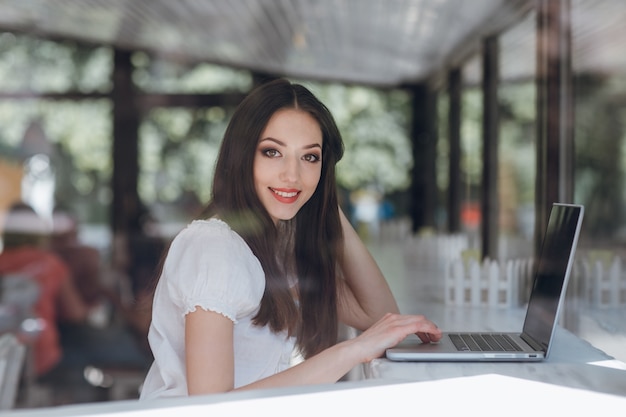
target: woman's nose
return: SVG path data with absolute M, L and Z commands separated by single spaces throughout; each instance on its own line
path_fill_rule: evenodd
M 283 168 L 281 174 L 281 180 L 289 182 L 293 182 L 297 181 L 299 173 L 298 161 L 297 158 L 285 158 L 284 161 Z

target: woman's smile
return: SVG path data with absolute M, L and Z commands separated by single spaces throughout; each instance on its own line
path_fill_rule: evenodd
M 295 202 L 300 194 L 300 191 L 293 189 L 287 189 L 269 188 L 274 194 L 275 198 L 280 202 L 290 204 Z

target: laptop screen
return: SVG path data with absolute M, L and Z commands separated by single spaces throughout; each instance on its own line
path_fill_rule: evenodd
M 537 265 L 523 332 L 547 349 L 559 311 L 559 299 L 564 295 L 573 260 L 583 215 L 583 207 L 577 205 L 553 204 Z

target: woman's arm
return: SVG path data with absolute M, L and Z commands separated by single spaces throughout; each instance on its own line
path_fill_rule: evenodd
M 394 346 L 410 334 L 416 334 L 425 342 L 440 340 L 441 332 L 434 324 L 424 317 L 393 314 L 386 314 L 383 318 L 357 337 L 337 344 L 289 369 L 240 388 L 238 390 L 332 383 L 337 381 L 357 365 L 381 356 L 386 348 Z M 188 314 L 186 320 L 186 359 L 188 391 L 190 395 L 226 392 L 234 389 L 233 322 L 218 313 L 198 309 Z
M 196 307 L 195 311 L 187 314 L 185 318 L 185 343 L 187 386 L 189 395 L 225 392 L 233 390 L 234 386 L 234 356 L 233 337 L 234 325 L 232 321 L 221 314 Z
M 339 317 L 341 321 L 360 330 L 365 330 L 387 313 L 398 313 L 399 309 L 387 282 L 377 264 L 340 208 L 339 212 L 344 236 L 342 257 L 340 255 L 340 276 L 338 289 L 339 295 Z
M 382 356 L 387 348 L 395 346 L 410 334 L 417 334 L 424 343 L 435 342 L 441 339 L 441 332 L 436 325 L 423 316 L 419 315 L 402 315 L 388 313 L 367 330 L 355 338 L 344 341 L 333 346 L 289 369 L 241 388 L 242 389 L 271 388 L 286 386 L 315 384 L 334 383 L 356 366 Z

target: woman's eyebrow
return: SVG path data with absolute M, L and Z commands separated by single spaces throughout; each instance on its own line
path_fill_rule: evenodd
M 281 146 L 286 147 L 287 145 L 286 143 L 278 139 L 277 139 L 270 137 L 266 137 L 268 138 L 263 138 L 259 140 L 259 144 L 266 141 L 270 141 L 275 143 Z M 317 143 L 315 143 L 304 146 L 303 149 L 322 148 L 321 144 Z
M 258 143 L 260 144 L 267 141 L 273 142 L 280 146 L 285 147 L 286 145 L 287 144 L 282 141 L 271 137 L 266 137 L 268 138 L 264 138 L 260 139 Z

